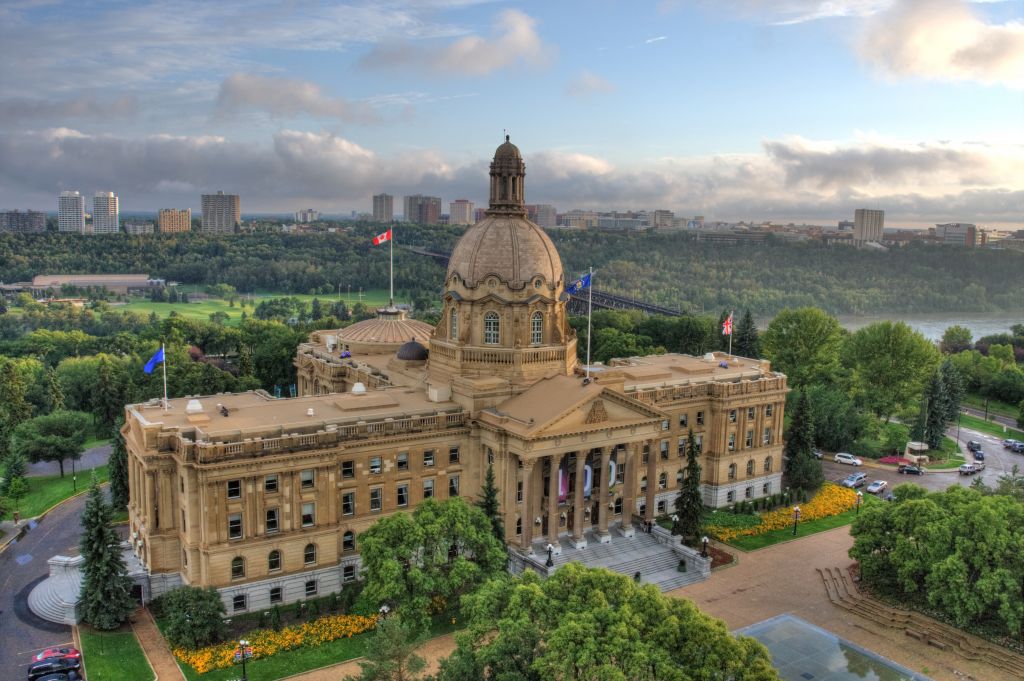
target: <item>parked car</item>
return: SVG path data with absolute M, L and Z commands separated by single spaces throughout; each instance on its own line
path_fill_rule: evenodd
M 966 463 L 959 466 L 959 475 L 972 475 L 976 473 L 980 470 L 976 464 L 972 463 Z
M 967 447 L 969 451 L 974 452 L 980 450 L 982 446 L 980 442 L 971 440 L 967 443 Z
M 985 459 L 985 455 L 983 451 L 981 450 L 977 450 L 973 452 L 974 459 L 977 461 L 984 461 Z
M 28 681 L 37 681 L 42 678 L 50 675 L 62 673 L 66 675 L 72 670 L 76 672 L 81 668 L 81 662 L 79 658 L 55 657 L 33 663 L 28 669 Z
M 834 458 L 834 462 L 839 463 L 860 466 L 864 463 L 862 460 L 848 453 L 841 453 L 843 452 L 835 454 Z
M 49 674 L 34 680 L 37 681 L 80 681 L 81 677 L 74 670 L 66 674 L 62 673 Z
M 902 464 L 898 466 L 897 473 L 903 474 L 922 475 L 924 471 L 920 466 L 906 464 Z
M 888 487 L 888 483 L 883 480 L 874 480 L 866 489 L 867 492 L 873 494 L 881 494 Z
M 1012 438 L 1010 439 L 1005 439 L 1002 444 L 1005 449 L 1012 449 L 1014 445 L 1020 442 Z
M 839 483 L 844 487 L 855 488 L 863 486 L 866 481 L 867 475 L 864 473 L 857 472 L 859 473 L 852 473 Z
M 816 448 L 812 450 L 812 454 L 815 458 L 820 459 L 818 460 L 823 459 L 823 452 L 819 449 Z
M 1024 442 L 1020 442 L 1018 441 L 1011 447 L 1011 451 L 1017 453 L 1024 453 Z
M 81 653 L 76 648 L 70 647 L 53 647 L 42 651 L 33 657 L 35 661 L 41 661 L 48 658 L 59 657 L 65 657 L 74 659 L 78 659 L 81 657 Z

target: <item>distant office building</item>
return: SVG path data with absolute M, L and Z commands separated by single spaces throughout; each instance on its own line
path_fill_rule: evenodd
M 377 222 L 392 222 L 394 218 L 393 207 L 393 196 L 386 193 L 383 193 L 373 196 L 373 220 Z
M 527 205 L 527 217 L 541 227 L 550 229 L 557 227 L 558 219 L 557 211 L 554 206 L 547 204 L 536 204 L 532 205 Z
M 645 229 L 649 226 L 646 220 L 641 218 L 621 217 L 613 216 L 602 216 L 598 218 L 598 228 L 604 230 L 629 230 L 633 231 Z
M 837 227 L 837 231 L 842 232 L 852 232 L 855 225 L 854 221 L 846 220 L 839 220 Z
M 935 235 L 938 241 L 944 244 L 972 247 L 979 247 L 987 244 L 986 232 L 978 228 L 975 224 L 967 223 L 946 223 L 936 225 Z
M 46 215 L 42 212 L 29 210 L 25 212 L 17 210 L 0 212 L 0 232 L 21 233 L 29 233 L 44 232 L 46 229 Z
M 598 225 L 598 214 L 593 211 L 586 211 L 578 209 L 574 209 L 560 215 L 560 223 L 567 227 L 579 229 L 585 229 L 596 228 Z
M 66 284 L 80 288 L 103 288 L 113 293 L 124 294 L 137 290 L 142 291 L 154 288 L 160 288 L 166 285 L 166 281 L 162 279 L 151 279 L 145 274 L 117 274 L 71 275 L 60 274 L 48 275 L 36 275 L 32 281 L 31 288 L 36 291 L 44 291 L 48 289 L 58 290 Z
M 486 217 L 486 213 L 487 209 L 483 208 L 476 208 L 474 211 L 474 224 L 481 221 Z
M 450 208 L 448 224 L 453 225 L 467 225 L 474 224 L 474 203 L 465 199 L 459 199 L 454 201 L 450 202 Z
M 191 216 L 191 209 L 160 209 L 158 213 L 158 230 L 162 233 L 190 232 L 192 227 Z
M 125 226 L 125 232 L 130 235 L 149 234 L 153 234 L 155 230 L 155 226 L 153 222 L 145 221 L 126 221 Z
M 853 239 L 855 244 L 860 245 L 871 242 L 881 242 L 882 238 L 884 223 L 884 210 L 860 209 L 856 209 L 855 213 L 853 231 Z
M 652 211 L 649 215 L 650 226 L 656 229 L 669 229 L 673 227 L 674 221 L 674 213 L 669 210 L 660 209 Z
M 320 218 L 320 213 L 312 208 L 307 208 L 294 212 L 294 218 L 297 223 L 310 223 L 318 221 Z
M 214 194 L 205 194 L 201 195 L 202 217 L 202 231 L 217 233 L 234 233 L 241 223 L 240 210 L 240 196 L 231 194 L 224 194 L 222 190 Z
M 426 196 L 418 194 L 404 197 L 404 220 L 415 224 L 426 225 L 438 224 L 441 216 L 441 197 Z
M 93 223 L 93 234 L 108 234 L 120 232 L 119 211 L 119 203 L 117 194 L 113 192 L 97 192 L 94 194 L 92 219 Z
M 58 228 L 60 232 L 85 233 L 85 220 L 84 197 L 77 191 L 62 191 L 59 197 L 58 214 Z

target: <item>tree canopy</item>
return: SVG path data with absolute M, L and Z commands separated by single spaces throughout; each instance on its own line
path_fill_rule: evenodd
M 90 419 L 88 414 L 72 411 L 57 411 L 25 421 L 16 427 L 11 439 L 11 449 L 32 462 L 53 461 L 59 464 L 61 477 L 64 477 L 64 460 L 80 458 L 90 427 Z
M 769 324 L 761 339 L 761 347 L 765 356 L 771 360 L 773 368 L 787 375 L 789 384 L 794 387 L 800 387 L 833 381 L 840 372 L 839 356 L 843 338 L 843 332 L 836 319 L 822 310 L 815 308 L 800 308 L 781 311 Z

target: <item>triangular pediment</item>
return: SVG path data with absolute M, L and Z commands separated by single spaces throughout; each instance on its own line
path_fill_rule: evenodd
M 539 437 L 588 430 L 613 428 L 660 420 L 662 415 L 640 405 L 633 404 L 631 400 L 609 389 L 605 389 L 595 397 L 587 400 L 564 412 L 539 428 L 535 429 L 532 434 Z

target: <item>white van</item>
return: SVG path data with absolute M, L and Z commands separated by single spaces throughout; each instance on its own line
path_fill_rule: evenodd
M 863 461 L 849 453 L 836 453 L 833 460 L 837 463 L 847 464 L 855 466 L 862 466 Z

